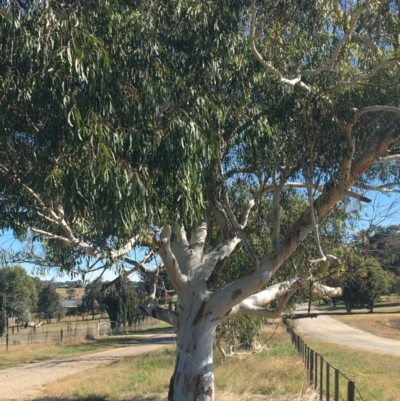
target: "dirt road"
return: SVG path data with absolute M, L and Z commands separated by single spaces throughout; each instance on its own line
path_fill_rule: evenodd
M 371 351 L 375 351 L 400 356 L 400 341 L 378 337 L 360 330 L 354 328 L 328 316 L 320 314 L 317 318 L 310 318 L 300 319 L 296 321 L 297 332 L 303 336 L 309 335 L 323 340 L 360 348 Z M 297 313 L 306 313 L 308 308 L 297 308 Z M 311 312 L 318 312 L 315 309 Z
M 158 335 L 135 344 L 130 344 L 125 346 L 96 353 L 73 357 L 54 359 L 42 362 L 25 365 L 0 371 L 0 400 L 32 400 L 41 397 L 41 387 L 57 379 L 105 364 L 109 364 L 115 361 L 135 356 L 156 350 L 166 346 L 174 344 L 172 335 Z

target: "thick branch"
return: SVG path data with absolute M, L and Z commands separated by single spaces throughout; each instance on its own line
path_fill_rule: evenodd
M 140 305 L 136 307 L 136 312 L 141 315 L 146 316 L 152 317 L 170 324 L 177 328 L 178 318 L 175 312 L 170 310 L 154 306 Z
M 171 280 L 175 286 L 178 290 L 182 289 L 188 280 L 187 276 L 182 273 L 179 266 L 177 261 L 171 249 L 170 243 L 171 233 L 171 228 L 167 223 L 163 228 L 161 236 L 159 253 L 164 263 L 166 269 Z
M 355 187 L 366 190 L 379 192 L 384 193 L 400 193 L 400 189 L 396 189 L 392 187 L 399 186 L 400 186 L 400 182 L 396 182 L 394 183 L 390 183 L 382 185 L 376 186 L 369 185 L 363 184 L 356 184 Z
M 294 251 L 312 229 L 311 211 L 309 207 L 297 221 L 282 242 L 282 246 L 279 252 L 273 252 L 265 256 L 261 263 L 260 267 L 234 282 L 227 285 L 222 289 L 210 297 L 210 301 L 205 310 L 205 314 L 210 312 L 218 316 L 223 316 L 235 306 L 263 287 L 282 264 Z M 314 202 L 314 208 L 320 222 L 335 205 L 345 197 L 347 192 L 373 164 L 377 156 L 380 157 L 385 155 L 390 147 L 396 140 L 394 133 L 397 126 L 397 119 L 391 119 L 373 134 L 357 160 L 352 163 L 350 171 L 345 174 L 341 171 L 333 175 L 330 181 L 325 184 L 322 193 Z

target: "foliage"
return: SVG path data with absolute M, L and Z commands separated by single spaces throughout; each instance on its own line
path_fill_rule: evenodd
M 374 305 L 381 295 L 387 294 L 389 291 L 389 278 L 387 274 L 380 266 L 377 262 L 372 259 L 359 256 L 360 255 L 352 255 L 347 261 L 347 266 L 348 270 L 346 275 L 341 279 L 345 281 L 343 285 L 343 298 L 348 314 L 356 306 L 362 307 L 366 306 L 370 312 L 373 312 Z
M 51 319 L 55 317 L 58 308 L 59 302 L 59 295 L 56 290 L 55 284 L 45 284 L 39 294 L 38 305 L 38 311 L 39 315 L 44 317 L 47 321 L 47 323 L 51 323 Z
M 76 295 L 76 293 L 77 293 L 75 284 L 69 284 L 69 285 L 66 292 L 67 292 L 69 300 L 70 299 L 74 299 Z
M 392 225 L 387 227 L 379 226 L 373 226 L 366 230 L 362 231 L 359 235 L 359 244 L 364 254 L 368 255 L 378 261 L 383 268 L 393 272 L 397 275 L 400 275 L 400 225 Z
M 0 336 L 3 336 L 4 332 L 5 333 L 7 326 L 7 321 L 6 302 L 6 298 L 5 294 L 0 292 Z
M 82 302 L 79 309 L 83 309 L 92 313 L 92 318 L 94 319 L 95 314 L 100 312 L 104 310 L 104 300 L 103 302 L 104 295 L 102 291 L 103 282 L 100 279 L 86 285 L 85 288 L 84 294 L 82 298 Z
M 134 272 L 145 268 L 126 254 L 135 246 L 151 255 L 159 253 L 178 294 L 178 310 L 167 314 L 150 300 L 141 309 L 145 315 L 159 314 L 164 320 L 175 319 L 182 347 L 192 358 L 211 358 L 212 348 L 205 352 L 188 338 L 204 329 L 207 334 L 202 344 L 209 347 L 217 324 L 265 285 L 312 271 L 322 279 L 331 260 L 323 254 L 339 248 L 350 197 L 366 201 L 360 192 L 364 188 L 399 190 L 400 176 L 395 149 L 399 142 L 399 82 L 397 65 L 400 53 L 397 17 L 399 2 L 387 0 L 354 2 L 289 0 L 225 1 L 173 0 L 169 2 L 113 0 L 63 2 L 34 0 L 18 2 L 1 2 L 0 81 L 0 199 L 1 229 L 11 229 L 19 238 L 39 242 L 43 254 L 41 260 L 46 266 L 58 266 L 74 275 L 113 266 L 120 272 L 129 264 Z M 113 320 L 131 322 L 135 318 L 134 307 L 141 298 L 124 278 L 108 290 L 105 303 Z M 174 383 L 212 398 L 213 388 L 197 389 L 206 384 L 197 377 L 212 378 L 212 361 L 187 366 L 183 376 L 183 359 L 178 358 Z M 371 300 L 381 290 L 366 285 L 376 272 L 365 265 L 358 279 Z M 264 305 L 248 305 L 254 315 L 265 313 Z M 36 254 L 28 249 L 24 257 L 35 260 Z M 179 227 L 185 228 L 190 247 L 186 249 L 186 236 Z M 207 238 L 206 220 L 213 233 Z
M 7 302 L 7 308 L 12 315 L 15 316 L 20 323 L 26 323 L 29 315 L 29 312 L 35 308 L 37 302 L 38 296 L 34 282 L 34 280 L 29 276 L 24 268 L 18 265 L 12 266 L 7 265 L 0 268 L 0 293 L 2 293 L 6 296 Z
M 133 283 L 123 275 L 120 281 L 106 290 L 103 300 L 105 307 L 114 328 L 115 322 L 121 324 L 131 326 L 141 318 L 136 311 L 136 306 L 140 305 L 143 302 L 145 294 L 140 292 L 135 289 Z

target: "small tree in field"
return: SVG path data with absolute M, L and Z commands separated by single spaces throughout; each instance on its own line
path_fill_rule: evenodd
M 40 317 L 46 318 L 47 323 L 51 323 L 51 319 L 55 317 L 57 313 L 57 311 L 59 304 L 59 295 L 56 290 L 56 287 L 52 284 L 48 284 L 43 286 L 39 294 L 38 301 L 38 305 L 37 309 Z
M 41 244 L 39 255 L 31 247 L 16 256 L 45 267 L 61 267 L 65 272 L 85 274 L 116 265 L 125 270 L 119 280 L 137 271 L 151 283 L 147 300 L 137 307 L 137 313 L 172 323 L 177 333 L 176 360 L 168 398 L 173 401 L 214 400 L 213 336 L 218 326 L 225 336 L 228 319 L 249 316 L 261 318 L 279 317 L 289 299 L 299 288 L 308 288 L 312 275 L 314 292 L 339 295 L 342 289 L 325 287 L 320 281 L 331 266 L 339 263 L 334 244 L 325 239 L 333 232 L 344 232 L 345 207 L 366 200 L 365 189 L 387 191 L 399 190 L 399 125 L 398 68 L 400 46 L 398 31 L 399 2 L 386 0 L 341 1 L 198 1 L 174 0 L 170 2 L 147 1 L 97 0 L 67 2 L 11 1 L 1 2 L 0 83 L 0 204 L 2 228 L 12 229 L 17 237 Z M 165 270 L 178 300 L 176 311 L 158 306 L 156 296 L 163 286 L 161 270 Z M 131 257 L 134 249 L 145 255 L 139 261 Z M 154 269 L 145 268 L 153 260 L 160 264 Z

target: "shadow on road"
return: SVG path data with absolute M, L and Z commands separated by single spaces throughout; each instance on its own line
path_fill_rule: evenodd
M 77 401 L 77 398 L 61 397 L 39 397 L 41 398 L 37 398 L 30 400 L 33 401 Z M 79 397 L 79 401 L 110 401 L 109 397 L 96 395 L 90 395 L 83 397 Z M 131 398 L 124 400 L 118 400 L 121 401 L 160 401 L 164 400 L 164 398 L 159 399 L 161 398 L 158 397 L 154 398 L 150 398 L 147 396 L 141 396 L 137 397 Z M 166 401 L 166 396 L 165 398 Z

